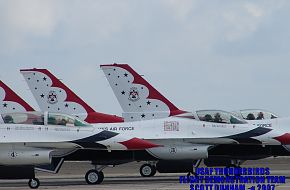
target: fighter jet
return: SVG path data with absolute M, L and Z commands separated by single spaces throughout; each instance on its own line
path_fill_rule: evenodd
M 155 147 L 156 145 L 141 139 L 134 138 L 113 132 L 101 130 L 79 119 L 66 114 L 46 112 L 16 112 L 14 113 L 2 113 L 0 119 L 0 128 L 1 132 L 0 143 L 0 165 L 9 170 L 9 167 L 22 166 L 31 166 L 29 171 L 33 174 L 34 166 L 50 164 L 54 158 L 60 158 L 68 155 L 79 149 L 112 150 L 144 149 L 145 148 Z M 39 186 L 39 182 L 33 175 L 29 182 L 29 186 L 32 188 L 36 188 Z M 27 170 L 24 173 L 20 171 L 14 175 L 14 178 L 18 178 L 26 174 Z M 1 174 L 5 176 L 5 172 Z
M 108 65 L 102 65 L 101 68 L 104 72 L 107 79 L 124 112 L 123 115 L 125 121 L 134 121 L 168 117 L 185 117 L 185 113 L 188 118 L 195 118 L 195 120 L 210 122 L 227 123 L 235 122 L 235 118 L 229 113 L 218 110 L 202 110 L 195 112 L 181 111 L 152 86 L 141 76 L 128 65 L 126 64 L 112 64 Z M 209 158 L 205 160 L 205 164 L 210 165 L 225 164 L 230 165 L 234 164 L 239 164 L 240 159 L 256 159 L 273 155 L 289 155 L 289 149 L 285 150 L 285 146 L 269 146 L 265 147 L 259 146 L 258 147 L 252 146 L 237 146 L 234 148 L 230 145 L 219 145 L 209 150 Z M 260 118 L 260 120 L 248 121 L 248 123 L 258 127 L 264 127 L 268 129 L 273 129 L 271 132 L 256 138 L 258 141 L 260 137 L 264 138 L 267 136 L 271 138 L 271 133 L 275 130 L 281 130 L 281 135 L 274 138 L 274 139 L 284 143 L 284 144 L 288 144 L 289 130 L 287 127 L 290 121 L 290 118 L 284 118 L 274 119 L 278 117 L 274 114 L 264 112 L 264 116 L 259 116 L 259 112 L 256 112 L 256 118 Z M 161 108 L 161 106 L 156 107 L 152 106 L 155 102 L 159 102 L 161 101 L 166 104 Z M 239 113 L 244 116 L 238 118 L 245 118 L 246 113 L 249 113 L 250 110 L 243 110 Z M 220 156 L 223 160 L 227 156 L 234 159 L 230 159 L 226 158 L 227 160 L 220 163 L 220 159 L 216 159 L 216 156 Z M 130 101 L 132 95 L 137 97 L 134 101 Z M 235 155 L 230 155 L 229 151 L 234 154 Z M 146 105 L 147 101 L 151 104 Z M 267 119 L 267 117 L 272 119 Z
M 42 171 L 52 169 L 59 170 L 65 156 L 69 158 L 71 154 L 78 155 L 79 150 L 95 151 L 130 150 L 135 150 L 155 147 L 155 144 L 130 136 L 126 136 L 113 132 L 105 131 L 95 127 L 80 119 L 67 114 L 48 112 L 37 112 L 5 84 L 0 80 L 0 99 L 1 103 L 0 128 L 1 132 L 0 143 L 0 179 L 9 179 L 30 178 L 29 185 L 32 188 L 37 188 L 40 184 L 34 173 L 35 168 Z M 88 179 L 93 174 L 92 172 L 87 175 Z M 113 117 L 112 123 L 115 123 L 115 117 Z
M 270 136 L 266 136 L 257 140 L 258 136 L 269 133 L 272 129 L 260 127 L 255 127 L 229 113 L 223 112 L 228 120 L 223 122 L 210 122 L 197 120 L 192 113 L 181 110 L 176 107 L 149 84 L 130 71 L 122 68 L 118 65 L 101 66 L 107 76 L 114 77 L 114 81 L 110 84 L 116 88 L 115 92 L 125 100 L 124 107 L 129 108 L 129 112 L 125 111 L 124 117 L 127 122 L 123 123 L 104 124 L 93 124 L 103 129 L 113 131 L 135 136 L 156 143 L 164 146 L 145 150 L 154 160 L 196 160 L 208 158 L 210 150 L 222 145 L 231 145 L 240 144 L 258 146 L 269 144 L 276 145 L 282 145 L 275 137 L 281 136 L 280 132 L 275 130 Z M 75 115 L 82 115 L 85 110 L 80 102 L 74 101 L 76 99 L 66 90 L 64 90 L 63 86 L 51 73 L 44 69 L 26 69 L 21 71 L 41 109 L 56 109 L 60 112 L 68 112 Z M 52 101 L 55 103 L 49 103 L 49 98 L 52 92 L 57 101 Z M 67 109 L 71 105 L 74 105 L 80 109 Z M 131 85 L 135 82 L 139 82 L 137 85 L 126 87 L 127 84 Z
M 132 151 L 122 151 L 114 150 L 109 152 L 106 150 L 83 149 L 79 149 L 63 157 L 53 158 L 51 164 L 39 165 L 27 167 L 18 165 L 16 166 L 1 166 L 0 179 L 29 178 L 33 178 L 32 182 L 36 183 L 33 167 L 36 171 L 37 170 L 53 173 L 58 173 L 64 160 L 73 161 L 86 161 L 90 160 L 95 165 L 100 161 L 103 163 L 107 160 L 114 160 L 108 164 L 118 164 L 122 163 L 127 162 L 128 157 L 133 157 Z M 17 113 L 27 111 L 34 111 L 34 109 L 2 81 L 0 81 L 0 101 L 2 106 L 0 108 L 0 113 L 9 113 L 15 112 Z M 106 123 L 111 121 L 113 123 L 118 121 L 123 122 L 123 119 L 119 117 L 105 114 L 93 111 L 87 104 L 83 106 L 89 111 L 83 114 L 75 115 L 78 117 L 86 116 L 82 118 L 84 118 L 91 122 L 102 122 Z M 102 182 L 104 178 L 103 172 L 101 170 L 105 167 L 101 166 L 99 167 L 95 166 L 95 169 L 88 170 L 85 176 L 85 178 L 88 184 L 97 184 Z M 65 85 L 64 88 L 68 91 L 70 95 L 75 94 L 69 90 Z M 79 97 L 73 97 L 74 100 L 79 100 L 84 103 Z M 124 155 L 122 159 L 118 159 L 118 155 Z M 138 154 L 137 158 L 138 157 L 144 158 L 142 154 Z M 135 141 L 134 146 L 139 146 Z M 18 171 L 26 171 L 28 172 L 22 173 Z M 134 153 L 139 151 L 134 150 Z M 71 109 L 76 111 L 78 109 Z M 51 111 L 57 111 L 55 110 L 48 110 Z

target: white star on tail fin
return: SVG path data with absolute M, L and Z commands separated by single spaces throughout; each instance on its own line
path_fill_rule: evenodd
M 29 87 L 39 106 L 42 111 L 61 112 L 70 114 L 75 115 L 80 118 L 90 123 L 106 123 L 121 122 L 124 120 L 121 118 L 113 115 L 109 115 L 97 112 L 96 112 L 86 103 L 80 98 L 58 79 L 51 73 L 46 69 L 25 69 L 20 71 L 23 75 Z
M 34 109 L 26 102 L 20 97 L 4 83 L 0 80 L 0 104 L 1 110 L 0 108 L 0 113 L 6 113 L 28 111 L 34 111 Z
M 124 112 L 123 115 L 125 121 L 133 121 L 154 119 L 159 118 L 163 118 L 171 116 L 188 114 L 186 112 L 179 109 L 161 94 L 127 64 L 111 64 L 109 65 L 101 65 L 101 69 L 102 69 L 122 108 Z

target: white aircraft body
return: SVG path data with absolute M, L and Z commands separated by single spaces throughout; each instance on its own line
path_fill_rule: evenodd
M 114 64 L 101 66 L 108 80 L 124 111 L 123 117 L 126 122 L 101 124 L 92 122 L 95 127 L 106 130 L 120 133 L 141 138 L 162 146 L 154 148 L 146 149 L 148 153 L 158 159 L 171 160 L 193 160 L 203 159 L 209 157 L 208 152 L 213 148 L 220 145 L 231 145 L 235 144 L 246 145 L 279 145 L 289 143 L 280 137 L 285 134 L 284 131 L 280 131 L 278 126 L 275 130 L 269 128 L 254 126 L 237 117 L 232 114 L 224 112 L 222 121 L 214 122 L 202 121 L 193 114 L 179 109 L 163 96 L 138 74 L 126 65 Z M 41 110 L 69 113 L 85 119 L 91 114 L 86 108 L 86 104 L 66 87 L 46 69 L 26 69 L 21 71 Z
M 94 150 L 104 150 L 108 151 L 117 150 L 141 150 L 148 148 L 159 146 L 150 142 L 130 136 L 102 130 L 77 118 L 66 114 L 47 112 L 37 112 L 7 86 L 0 80 L 0 102 L 1 100 L 0 129 L 1 133 L 0 140 L 0 178 L 11 179 L 25 178 L 30 177 L 29 184 L 30 188 L 37 188 L 40 184 L 34 173 L 34 168 L 44 171 L 59 170 L 63 161 L 63 157 L 71 154 L 81 149 Z M 115 122 L 115 116 L 110 116 L 106 118 L 113 118 L 112 122 Z M 89 173 L 86 177 L 90 177 Z
M 110 131 L 121 132 L 123 134 L 135 136 L 139 138 L 155 141 L 168 141 L 172 143 L 172 141 L 185 141 L 190 143 L 211 145 L 220 144 L 267 144 L 278 145 L 282 143 L 274 139 L 275 138 L 282 135 L 279 130 L 274 130 L 261 127 L 255 127 L 240 119 L 232 115 L 229 122 L 225 123 L 216 123 L 200 121 L 194 119 L 192 113 L 180 110 L 176 107 L 155 89 L 150 84 L 133 72 L 128 65 L 116 64 L 112 65 L 105 65 L 101 66 L 125 113 L 123 115 L 126 122 L 122 123 L 94 124 L 94 126 Z M 84 119 L 89 115 L 86 111 L 82 102 L 74 101 L 76 100 L 69 95 L 73 93 L 68 88 L 64 88 L 62 83 L 58 80 L 46 69 L 25 69 L 21 71 L 41 110 L 46 110 L 73 114 Z M 263 134 L 265 138 L 258 138 Z M 258 139 L 258 141 L 252 141 L 252 139 Z
M 124 112 L 123 115 L 125 121 L 135 121 L 171 117 L 185 117 L 189 118 L 191 117 L 204 122 L 205 116 L 201 117 L 194 116 L 193 113 L 182 111 L 177 108 L 137 73 L 127 64 L 112 64 L 110 65 L 101 65 L 101 68 L 104 72 L 106 77 Z M 271 122 L 273 123 L 272 127 L 263 128 L 272 130 L 269 132 L 254 138 L 264 144 L 273 144 L 277 141 L 283 144 L 287 144 L 288 136 L 289 129 L 287 124 L 290 124 L 290 118 L 280 118 Z M 221 115 L 219 120 L 214 119 L 210 122 L 206 121 L 207 124 L 214 126 L 221 126 L 230 123 L 235 123 L 237 118 L 229 117 L 225 114 L 223 119 Z M 236 129 L 240 127 L 236 127 L 231 126 Z M 206 132 L 209 136 L 209 131 Z M 280 134 L 276 136 L 278 132 Z

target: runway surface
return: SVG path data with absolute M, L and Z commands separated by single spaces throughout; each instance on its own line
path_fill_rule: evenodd
M 35 175 L 40 179 L 41 185 L 38 189 L 51 189 L 64 190 L 85 189 L 89 190 L 94 189 L 102 189 L 106 190 L 113 189 L 128 190 L 126 189 L 155 190 L 178 190 L 182 189 L 183 190 L 190 189 L 189 184 L 179 184 L 179 176 L 184 174 L 162 174 L 158 173 L 153 177 L 145 178 L 140 176 L 139 171 L 139 167 L 144 163 L 135 163 L 137 162 L 122 165 L 111 168 L 104 169 L 105 178 L 103 183 L 99 185 L 87 185 L 84 178 L 85 173 L 93 167 L 87 162 L 66 162 L 63 166 L 58 174 L 51 174 L 39 172 Z M 282 175 L 286 176 L 286 184 L 277 185 L 274 190 L 283 190 L 290 189 L 290 158 L 284 157 L 279 158 L 271 158 L 255 161 L 248 161 L 241 166 L 244 167 L 269 167 L 271 170 L 271 175 Z M 0 190 L 17 189 L 30 189 L 27 185 L 27 180 L 0 180 Z M 251 185 L 247 185 L 249 188 Z

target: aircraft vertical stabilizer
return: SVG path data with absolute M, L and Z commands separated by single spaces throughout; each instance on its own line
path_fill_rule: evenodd
M 15 112 L 30 111 L 34 111 L 34 109 L 26 102 L 20 97 L 12 90 L 2 81 L 0 79 L 0 96 L 1 102 L 0 107 L 1 105 L 0 113 L 8 113 Z
M 179 109 L 159 92 L 127 64 L 112 64 L 108 65 L 102 65 L 100 66 L 109 82 L 111 87 L 121 106 L 124 112 L 123 115 L 125 121 L 133 121 L 155 119 L 159 118 L 163 118 L 173 116 L 179 116 L 190 117 L 187 112 Z
M 24 69 L 20 71 L 23 75 L 27 83 L 39 106 L 42 111 L 59 112 L 75 115 L 80 118 L 90 123 L 108 123 L 123 122 L 123 118 L 114 115 L 110 115 L 97 112 L 92 108 L 73 92 L 50 72 L 46 69 Z

